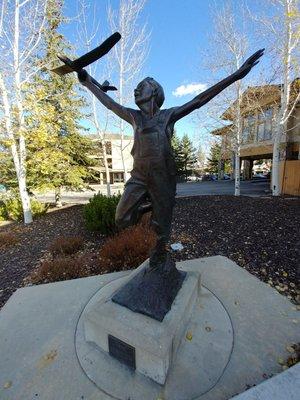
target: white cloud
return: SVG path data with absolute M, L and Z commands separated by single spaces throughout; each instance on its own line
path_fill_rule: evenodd
M 190 94 L 197 94 L 207 89 L 207 84 L 201 83 L 192 83 L 190 84 L 178 86 L 172 93 L 175 97 L 181 97 Z

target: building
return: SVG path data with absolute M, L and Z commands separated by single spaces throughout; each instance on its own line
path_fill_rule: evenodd
M 240 149 L 240 157 L 245 179 L 251 179 L 253 170 L 253 163 L 257 160 L 267 160 L 271 163 L 273 155 L 273 145 L 272 134 L 275 128 L 276 118 L 281 99 L 281 85 L 263 85 L 265 86 L 250 87 L 244 92 L 241 101 L 242 129 L 242 133 Z M 298 102 L 289 117 L 287 124 L 287 132 L 286 136 L 282 137 L 281 144 L 280 170 L 281 190 L 282 194 L 300 195 L 300 102 Z M 228 143 L 231 143 L 231 149 L 234 148 L 233 142 L 234 134 L 234 104 L 222 114 L 221 118 L 229 124 L 212 132 L 213 134 L 222 136 L 222 148 L 228 148 Z M 300 79 L 294 81 L 292 88 L 292 97 L 299 93 Z
M 110 133 L 105 135 L 106 151 L 109 170 L 109 180 L 111 184 L 124 182 L 124 172 L 121 149 L 121 136 L 118 134 L 112 134 Z M 105 184 L 107 180 L 104 164 L 102 146 L 100 137 L 97 135 L 88 135 L 97 144 L 95 153 L 91 156 L 96 162 L 95 166 L 91 167 L 94 171 L 94 179 L 92 183 Z M 123 143 L 123 154 L 127 172 L 132 171 L 133 161 L 131 151 L 133 144 L 133 136 L 124 136 Z

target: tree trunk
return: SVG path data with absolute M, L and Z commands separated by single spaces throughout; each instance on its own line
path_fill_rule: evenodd
M 111 195 L 110 179 L 110 175 L 109 168 L 107 160 L 106 143 L 104 138 L 102 134 L 101 145 L 102 145 L 103 157 L 104 165 L 106 173 L 106 180 L 107 196 L 110 197 Z
M 30 203 L 30 198 L 27 191 L 26 186 L 26 180 L 22 173 L 20 173 L 18 177 L 18 181 L 19 189 L 20 196 L 23 210 L 23 215 L 24 223 L 27 224 L 31 223 L 33 221 Z
M 236 81 L 237 97 L 237 101 L 236 118 L 235 122 L 236 128 L 236 132 L 235 155 L 235 196 L 240 196 L 240 148 L 242 133 L 241 109 L 241 95 L 242 97 L 241 89 L 241 85 L 240 81 Z M 238 69 L 240 65 L 240 61 L 238 57 L 237 58 L 236 65 L 237 69 Z
M 236 196 L 240 196 L 240 163 L 239 148 L 238 148 L 235 154 L 235 191 L 234 195 Z
M 121 155 L 123 168 L 124 174 L 124 183 L 126 183 L 129 177 L 128 178 L 128 173 L 125 159 L 124 154 L 125 151 L 124 150 L 123 144 L 124 136 L 124 129 L 122 126 L 121 131 Z M 123 125 L 123 121 L 121 121 L 121 125 Z
M 62 207 L 61 194 L 61 187 L 59 187 L 55 189 L 55 206 L 59 208 Z
M 279 122 L 277 122 L 275 131 L 273 147 L 272 168 L 272 175 L 271 179 L 272 193 L 273 196 L 280 196 L 281 192 L 280 184 L 279 180 L 279 173 L 280 151 L 280 139 L 281 133 L 280 135 L 281 126 Z

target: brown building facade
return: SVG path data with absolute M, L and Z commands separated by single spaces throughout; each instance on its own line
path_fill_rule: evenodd
M 245 179 L 251 179 L 254 161 L 258 160 L 267 159 L 272 160 L 273 154 L 273 135 L 276 125 L 276 118 L 280 104 L 280 99 L 281 89 L 280 85 L 265 85 L 267 86 L 252 87 L 247 89 L 243 94 L 241 103 L 242 115 L 242 134 L 240 140 L 240 157 Z M 298 102 L 288 119 L 286 135 L 282 135 L 281 144 L 280 170 L 281 182 L 281 190 L 282 194 L 300 195 L 300 103 Z M 223 112 L 222 119 L 233 123 L 211 133 L 222 136 L 222 148 L 229 148 L 234 149 L 234 106 Z

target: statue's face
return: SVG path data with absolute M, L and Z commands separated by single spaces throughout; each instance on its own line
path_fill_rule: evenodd
M 147 80 L 144 80 L 139 83 L 134 91 L 135 101 L 135 103 L 139 106 L 144 103 L 146 103 L 152 99 L 154 90 L 152 86 L 151 85 Z

